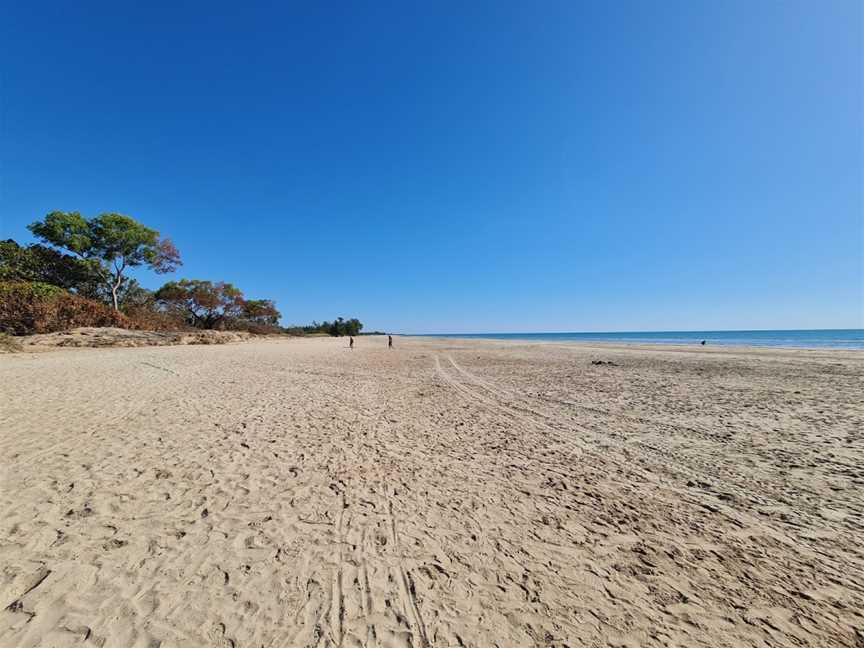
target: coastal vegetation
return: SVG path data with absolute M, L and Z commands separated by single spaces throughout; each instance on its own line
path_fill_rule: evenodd
M 241 291 L 230 283 L 183 279 L 177 282 L 168 282 L 153 295 L 156 303 L 163 312 L 170 313 L 196 327 L 205 329 L 232 328 L 251 330 L 258 328 L 272 328 L 276 326 L 281 315 L 272 300 L 246 300 Z
M 133 269 L 149 270 L 160 275 L 175 272 L 182 264 L 180 253 L 171 240 L 129 216 L 111 212 L 88 218 L 77 212 L 54 211 L 27 227 L 40 242 L 24 246 L 11 239 L 0 242 L 0 333 L 22 335 L 60 331 L 78 327 L 113 327 L 145 331 L 228 330 L 265 334 L 318 335 L 359 335 L 364 326 L 357 318 L 340 318 L 304 326 L 279 327 L 281 314 L 272 299 L 247 299 L 241 289 L 229 282 L 186 278 L 167 282 L 155 291 L 144 288 L 129 272 Z
M 158 231 L 146 227 L 131 217 L 116 213 L 104 213 L 96 217 L 89 219 L 76 212 L 55 211 L 48 214 L 44 220 L 32 223 L 28 228 L 36 237 L 51 245 L 71 253 L 89 267 L 103 289 L 110 294 L 113 309 L 120 311 L 119 292 L 128 282 L 127 270 L 135 267 L 146 266 L 158 274 L 171 273 L 182 264 L 178 250 L 169 239 L 161 238 Z
M 83 326 L 99 327 L 138 328 L 134 320 L 105 304 L 69 292 L 60 287 L 44 283 L 0 282 L 0 331 L 16 335 L 24 335 L 36 333 L 45 333 Z
M 354 318 L 346 319 L 342 317 L 338 317 L 333 322 L 325 321 L 320 323 L 313 321 L 311 325 L 291 327 L 287 330 L 306 335 L 327 335 L 339 337 L 344 336 L 359 336 L 364 325 L 358 319 Z

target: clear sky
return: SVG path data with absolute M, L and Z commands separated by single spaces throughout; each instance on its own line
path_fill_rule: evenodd
M 864 327 L 864 5 L 857 0 L 797 1 L 453 2 L 16 2 L 0 0 L 0 192 L 0 237 L 30 242 L 25 225 L 53 210 L 128 213 L 173 239 L 184 258 L 178 277 L 232 281 L 252 298 L 275 298 L 287 324 L 357 315 L 368 327 L 404 332 L 639 330 Z M 166 278 L 141 273 L 142 284 L 155 288 Z

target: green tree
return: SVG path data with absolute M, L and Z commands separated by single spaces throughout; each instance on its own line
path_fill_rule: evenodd
M 309 325 L 298 327 L 289 327 L 293 330 L 297 329 L 307 334 L 318 333 L 327 334 L 333 336 L 342 336 L 349 335 L 354 336 L 359 335 L 364 326 L 358 319 L 354 318 L 346 320 L 341 316 L 332 322 L 326 321 L 319 323 L 315 320 Z
M 155 300 L 154 292 L 141 286 L 138 281 L 133 278 L 127 278 L 120 287 L 118 291 L 118 301 L 124 311 L 128 307 L 148 307 L 152 306 Z
M 329 332 L 331 336 L 340 336 L 344 335 L 344 320 L 342 317 L 338 317 L 330 326 Z
M 156 301 L 168 311 L 182 315 L 191 324 L 199 328 L 212 329 L 222 326 L 227 319 L 235 318 L 242 314 L 245 301 L 241 291 L 230 283 L 183 279 L 177 282 L 168 282 L 155 293 Z
M 351 318 L 345 322 L 345 329 L 347 335 L 355 336 L 359 335 L 364 325 L 356 318 Z
M 28 228 L 33 234 L 49 244 L 68 251 L 84 260 L 98 262 L 103 272 L 103 283 L 110 294 L 115 310 L 119 310 L 119 294 L 126 278 L 126 271 L 131 267 L 146 266 L 159 274 L 172 272 L 182 264 L 178 251 L 169 239 L 160 238 L 159 232 L 145 226 L 128 216 L 115 213 L 104 213 L 89 219 L 76 212 L 65 212 L 55 211 L 47 215 L 44 220 L 32 223 Z
M 332 322 L 324 322 L 316 327 L 315 323 L 310 327 L 305 327 L 308 333 L 313 331 L 323 332 L 335 337 L 346 336 L 355 336 L 359 334 L 363 327 L 362 323 L 357 318 L 346 319 L 342 317 L 338 317 Z
M 278 323 L 281 316 L 280 312 L 276 309 L 275 304 L 272 300 L 245 300 L 242 307 L 242 318 L 256 324 L 274 326 Z
M 98 289 L 98 285 L 102 279 L 100 263 L 91 261 L 85 261 L 70 255 L 63 254 L 54 249 L 38 244 L 23 247 L 10 239 L 5 241 L 0 241 L 0 281 L 23 282 L 31 283 L 35 282 L 51 284 L 77 293 L 86 297 L 94 297 Z

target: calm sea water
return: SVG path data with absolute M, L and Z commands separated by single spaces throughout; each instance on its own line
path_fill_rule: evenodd
M 435 335 L 434 337 L 471 338 L 511 340 L 560 341 L 591 341 L 691 345 L 697 345 L 704 339 L 708 345 L 822 348 L 864 349 L 864 329 L 832 329 L 828 330 L 773 330 L 729 331 L 614 332 L 552 333 L 504 333 L 452 334 Z

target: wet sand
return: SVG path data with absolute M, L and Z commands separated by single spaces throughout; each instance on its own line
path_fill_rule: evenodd
M 269 340 L 221 346 L 62 350 L 0 356 L 0 646 L 186 647 L 393 646 L 864 646 L 864 352 L 642 347 L 396 338 L 393 352 L 382 338 L 358 338 L 354 352 L 338 339 Z

